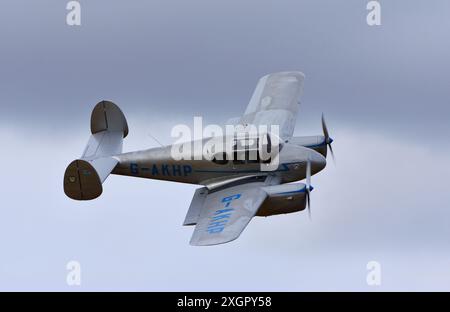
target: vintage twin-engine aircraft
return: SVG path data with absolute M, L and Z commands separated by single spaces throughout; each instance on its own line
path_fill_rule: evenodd
M 262 170 L 264 161 L 229 157 L 224 159 L 174 160 L 171 154 L 171 146 L 154 148 L 135 152 L 122 153 L 122 141 L 128 134 L 128 126 L 122 111 L 112 102 L 102 101 L 94 107 L 91 117 L 91 136 L 82 156 L 67 167 L 64 177 L 64 192 L 68 197 L 78 200 L 89 200 L 98 197 L 102 192 L 102 184 L 110 173 L 114 174 L 204 185 L 195 192 L 183 225 L 196 225 L 190 245 L 213 245 L 229 242 L 237 238 L 254 216 L 267 216 L 302 211 L 307 207 L 310 212 L 311 177 L 326 167 L 327 146 L 331 149 L 332 142 L 322 115 L 323 135 L 315 136 L 292 137 L 304 79 L 302 72 L 281 72 L 267 75 L 261 78 L 243 116 L 235 120 L 235 124 L 244 125 L 279 125 L 278 163 L 274 170 Z M 305 179 L 305 183 L 289 183 Z

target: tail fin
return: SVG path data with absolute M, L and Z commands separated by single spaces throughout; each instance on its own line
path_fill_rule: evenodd
M 124 115 L 118 106 L 111 102 L 107 101 L 102 101 L 97 104 L 92 111 L 91 120 L 91 136 L 81 158 L 70 163 L 65 172 L 64 179 L 64 191 L 67 196 L 73 199 L 80 200 L 88 200 L 96 198 L 102 194 L 102 184 L 115 167 L 119 161 L 112 156 L 122 153 L 122 146 L 123 140 L 128 134 L 128 126 Z

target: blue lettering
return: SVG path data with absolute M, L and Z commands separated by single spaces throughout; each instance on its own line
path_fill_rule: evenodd
M 170 176 L 169 170 L 168 169 L 168 165 L 162 165 L 162 173 L 165 177 L 166 175 Z
M 229 209 L 225 209 L 217 210 L 214 214 L 214 215 L 218 215 L 223 213 L 230 212 L 234 210 L 233 208 L 227 208 Z
M 157 166 L 154 164 L 152 167 L 152 173 L 153 177 L 155 175 L 159 175 L 159 172 Z
M 130 172 L 133 174 L 138 174 L 138 165 L 135 163 L 130 163 Z
M 241 197 L 241 194 L 237 194 L 233 195 L 223 198 L 222 201 L 222 202 L 226 203 L 224 202 L 229 202 L 233 200 L 238 199 Z
M 213 221 L 217 221 L 221 219 L 226 219 L 230 218 L 231 214 L 223 214 L 225 215 L 220 215 L 216 216 L 211 219 Z
M 173 165 L 172 168 L 172 173 L 174 176 L 179 175 L 181 176 L 181 166 L 179 165 Z
M 206 231 L 210 234 L 219 233 L 223 231 L 227 223 L 231 217 L 231 212 L 234 211 L 234 208 L 229 208 L 231 201 L 241 198 L 241 194 L 235 194 L 224 198 L 221 201 L 226 204 L 223 205 L 226 206 L 222 209 L 216 210 L 211 218 Z
M 192 167 L 189 165 L 184 165 L 183 168 L 184 176 L 186 176 L 192 172 Z
M 209 234 L 219 233 L 223 231 L 224 227 L 218 227 L 220 228 L 215 228 L 209 229 L 207 230 Z
M 221 221 L 211 222 L 208 227 L 208 229 L 218 227 L 223 227 L 228 221 L 229 220 L 225 220 Z

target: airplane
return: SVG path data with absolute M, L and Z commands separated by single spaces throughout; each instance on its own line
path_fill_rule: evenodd
M 73 200 L 93 200 L 102 194 L 104 181 L 111 174 L 195 184 L 203 186 L 196 190 L 182 225 L 189 226 L 196 225 L 189 244 L 196 246 L 204 246 L 221 244 L 236 240 L 254 216 L 268 216 L 298 212 L 307 209 L 310 217 L 311 176 L 325 169 L 328 148 L 334 160 L 331 144 L 333 140 L 329 135 L 323 114 L 322 119 L 323 135 L 293 137 L 296 118 L 300 104 L 299 99 L 303 90 L 304 74 L 297 71 L 285 71 L 266 75 L 260 79 L 243 116 L 233 119 L 232 123 L 246 127 L 250 125 L 277 125 L 279 129 L 277 140 L 267 132 L 265 136 L 266 148 L 270 149 L 271 141 L 278 142 L 275 156 L 271 155 L 270 161 L 277 159 L 277 166 L 271 170 L 264 170 L 267 160 L 248 158 L 251 139 L 239 147 L 235 141 L 232 145 L 232 155 L 227 152 L 215 151 L 213 157 L 175 160 L 172 155 L 174 145 L 151 148 L 145 150 L 122 153 L 123 140 L 129 133 L 127 122 L 123 113 L 117 105 L 110 101 L 101 101 L 93 109 L 90 122 L 91 135 L 81 157 L 71 162 L 66 169 L 63 182 L 64 193 Z M 258 143 L 256 149 L 263 145 Z M 305 183 L 297 182 L 305 179 Z

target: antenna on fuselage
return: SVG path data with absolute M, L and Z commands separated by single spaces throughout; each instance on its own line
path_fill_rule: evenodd
M 150 137 L 162 147 L 167 147 L 164 145 L 150 133 L 148 133 L 149 138 Z

